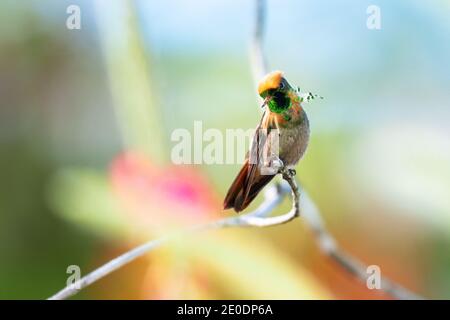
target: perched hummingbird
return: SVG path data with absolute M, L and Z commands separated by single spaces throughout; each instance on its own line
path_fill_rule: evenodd
M 273 178 L 277 172 L 270 174 L 262 171 L 262 167 L 267 164 L 262 163 L 262 153 L 276 153 L 279 159 L 286 168 L 293 169 L 306 151 L 310 135 L 309 122 L 306 114 L 301 105 L 303 99 L 298 90 L 290 86 L 280 71 L 275 71 L 268 74 L 259 82 L 258 93 L 264 100 L 264 112 L 261 120 L 252 139 L 251 154 L 247 154 L 244 164 L 228 191 L 224 201 L 224 209 L 232 208 L 237 212 L 244 210 L 258 194 Z M 277 150 L 273 150 L 273 144 L 270 139 L 261 139 L 260 132 L 270 132 L 274 129 L 278 134 Z M 308 95 L 307 100 L 313 96 Z M 256 155 L 255 161 L 252 155 Z

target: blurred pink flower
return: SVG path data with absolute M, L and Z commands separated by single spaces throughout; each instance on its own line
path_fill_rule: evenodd
M 125 207 L 125 212 L 133 217 L 138 224 L 144 223 L 147 229 L 157 231 L 165 231 L 169 227 L 189 224 L 202 223 L 218 216 L 216 212 L 220 212 L 220 202 L 211 185 L 203 175 L 192 167 L 178 166 L 159 167 L 152 163 L 146 156 L 133 152 L 127 152 L 118 156 L 112 163 L 110 170 L 111 181 L 114 192 Z

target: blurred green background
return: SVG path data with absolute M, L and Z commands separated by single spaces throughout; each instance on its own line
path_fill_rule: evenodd
M 203 121 L 203 128 L 254 128 L 260 117 L 247 53 L 254 20 L 254 1 L 63 1 L 49 0 L 21 1 L 3 0 L 0 8 L 0 299 L 44 299 L 66 285 L 68 265 L 79 265 L 84 274 L 133 246 L 178 227 L 233 214 L 220 211 L 221 200 L 240 165 L 199 165 L 176 167 L 170 164 L 171 132 L 178 127 L 193 130 L 194 121 Z M 291 83 L 326 97 L 305 106 L 312 126 L 312 141 L 305 157 L 298 166 L 298 176 L 322 212 L 329 228 L 344 249 L 368 264 L 380 265 L 382 273 L 427 298 L 450 298 L 450 54 L 449 1 L 305 1 L 269 1 L 265 47 L 271 68 L 283 70 Z M 390 298 L 377 291 L 368 290 L 319 252 L 305 223 L 300 220 L 270 229 L 216 231 L 159 249 L 79 293 L 76 298 L 90 299 L 315 298 L 367 299 Z M 66 29 L 67 7 L 73 3 L 81 8 L 81 30 Z M 381 8 L 381 30 L 368 30 L 366 8 L 373 3 Z M 277 212 L 289 209 L 287 200 Z

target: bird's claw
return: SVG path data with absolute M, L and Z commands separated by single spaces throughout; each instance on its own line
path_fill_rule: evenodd
M 296 177 L 296 170 L 291 168 L 283 168 L 280 172 L 284 178 L 286 178 L 290 179 L 294 177 L 295 175 Z
M 279 157 L 273 157 L 270 162 L 270 166 L 269 167 L 271 170 L 272 174 L 276 173 L 280 174 L 284 177 L 292 178 L 292 177 L 296 176 L 296 170 L 292 168 L 288 168 L 284 163 Z
M 273 168 L 280 174 L 284 175 L 288 175 L 291 177 L 295 176 L 296 174 L 296 170 L 291 168 L 288 168 L 284 163 L 279 157 L 277 157 L 271 160 L 272 168 Z

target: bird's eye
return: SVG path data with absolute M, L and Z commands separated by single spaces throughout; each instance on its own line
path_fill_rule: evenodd
M 285 87 L 285 85 L 283 81 L 281 81 L 279 85 L 279 89 L 284 89 Z

